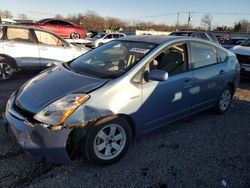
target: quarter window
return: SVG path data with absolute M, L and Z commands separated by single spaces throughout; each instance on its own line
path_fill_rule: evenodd
M 193 68 L 194 68 L 205 67 L 203 66 L 211 65 L 217 63 L 217 59 L 216 52 L 214 47 L 208 44 L 196 42 L 191 42 L 190 46 L 191 50 L 192 58 L 192 63 L 191 61 Z
M 39 43 L 42 44 L 56 46 L 63 46 L 63 42 L 60 39 L 53 35 L 49 33 L 42 31 L 40 31 L 36 30 L 35 33 L 37 37 Z
M 9 40 L 19 42 L 33 42 L 33 39 L 31 34 L 29 30 L 30 29 L 16 28 L 8 28 L 7 31 L 7 40 Z

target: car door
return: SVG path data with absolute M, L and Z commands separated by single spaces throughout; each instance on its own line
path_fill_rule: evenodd
M 184 43 L 177 43 L 170 46 L 166 48 L 153 59 L 147 66 L 149 71 L 146 71 L 146 74 L 154 69 L 159 69 L 168 72 L 169 76 L 168 80 L 164 81 L 146 81 L 142 84 L 143 92 L 142 106 L 143 128 L 142 128 L 144 132 L 156 128 L 165 124 L 170 121 L 175 120 L 175 119 L 184 115 L 190 113 L 192 106 L 192 96 L 189 91 L 193 84 L 193 72 L 188 70 L 188 60 L 187 45 L 184 41 Z
M 38 43 L 40 55 L 41 67 L 48 67 L 53 65 L 56 64 L 69 61 L 73 59 L 75 54 L 74 53 L 73 48 L 72 48 L 66 43 L 54 34 L 45 31 L 39 30 L 34 30 Z
M 190 41 L 191 61 L 192 67 L 194 75 L 194 86 L 190 92 L 194 95 L 194 105 L 197 109 L 206 108 L 209 106 L 214 104 L 217 100 L 217 98 L 223 89 L 225 82 L 226 73 L 225 69 L 226 69 L 225 63 L 218 61 L 216 49 L 214 46 L 207 43 L 198 42 L 192 41 L 191 43 Z
M 3 41 L 3 48 L 4 54 L 5 54 L 12 57 L 16 60 L 18 67 L 26 68 L 39 68 L 40 64 L 39 52 L 38 45 L 37 45 L 30 29 L 26 28 L 18 27 L 7 27 L 6 29 L 6 33 L 5 38 Z
M 62 36 L 66 38 L 70 36 L 72 27 L 73 27 L 73 25 L 69 23 L 64 21 L 58 20 L 58 35 Z

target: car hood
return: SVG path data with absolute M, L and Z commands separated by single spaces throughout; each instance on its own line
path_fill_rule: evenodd
M 25 83 L 19 90 L 16 96 L 15 104 L 22 109 L 35 114 L 40 111 L 49 104 L 68 94 L 73 93 L 88 93 L 104 85 L 108 80 L 104 79 L 95 78 L 75 73 L 65 68 L 64 65 L 62 65 L 50 69 L 42 73 Z
M 250 47 L 246 46 L 236 45 L 238 46 L 235 46 L 229 50 L 236 54 L 247 55 L 249 55 L 250 57 Z

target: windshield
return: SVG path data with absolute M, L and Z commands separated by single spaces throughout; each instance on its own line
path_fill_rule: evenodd
M 250 44 L 250 38 L 246 40 L 239 45 L 243 46 L 248 46 L 249 48 Z
M 142 58 L 152 50 L 155 46 L 155 44 L 137 42 L 123 41 L 112 41 L 91 51 L 73 61 L 69 66 L 73 71 L 99 78 L 115 78 L 121 75 L 126 72 L 138 62 Z
M 105 36 L 105 33 L 100 33 L 95 36 L 92 38 L 101 38 Z

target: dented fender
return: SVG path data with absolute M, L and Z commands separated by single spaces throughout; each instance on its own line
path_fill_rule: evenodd
M 89 123 L 87 122 L 89 122 L 102 117 L 107 116 L 116 115 L 110 110 L 97 108 L 89 105 L 82 105 L 63 123 L 66 125 L 74 125 L 79 127 L 83 127 Z

